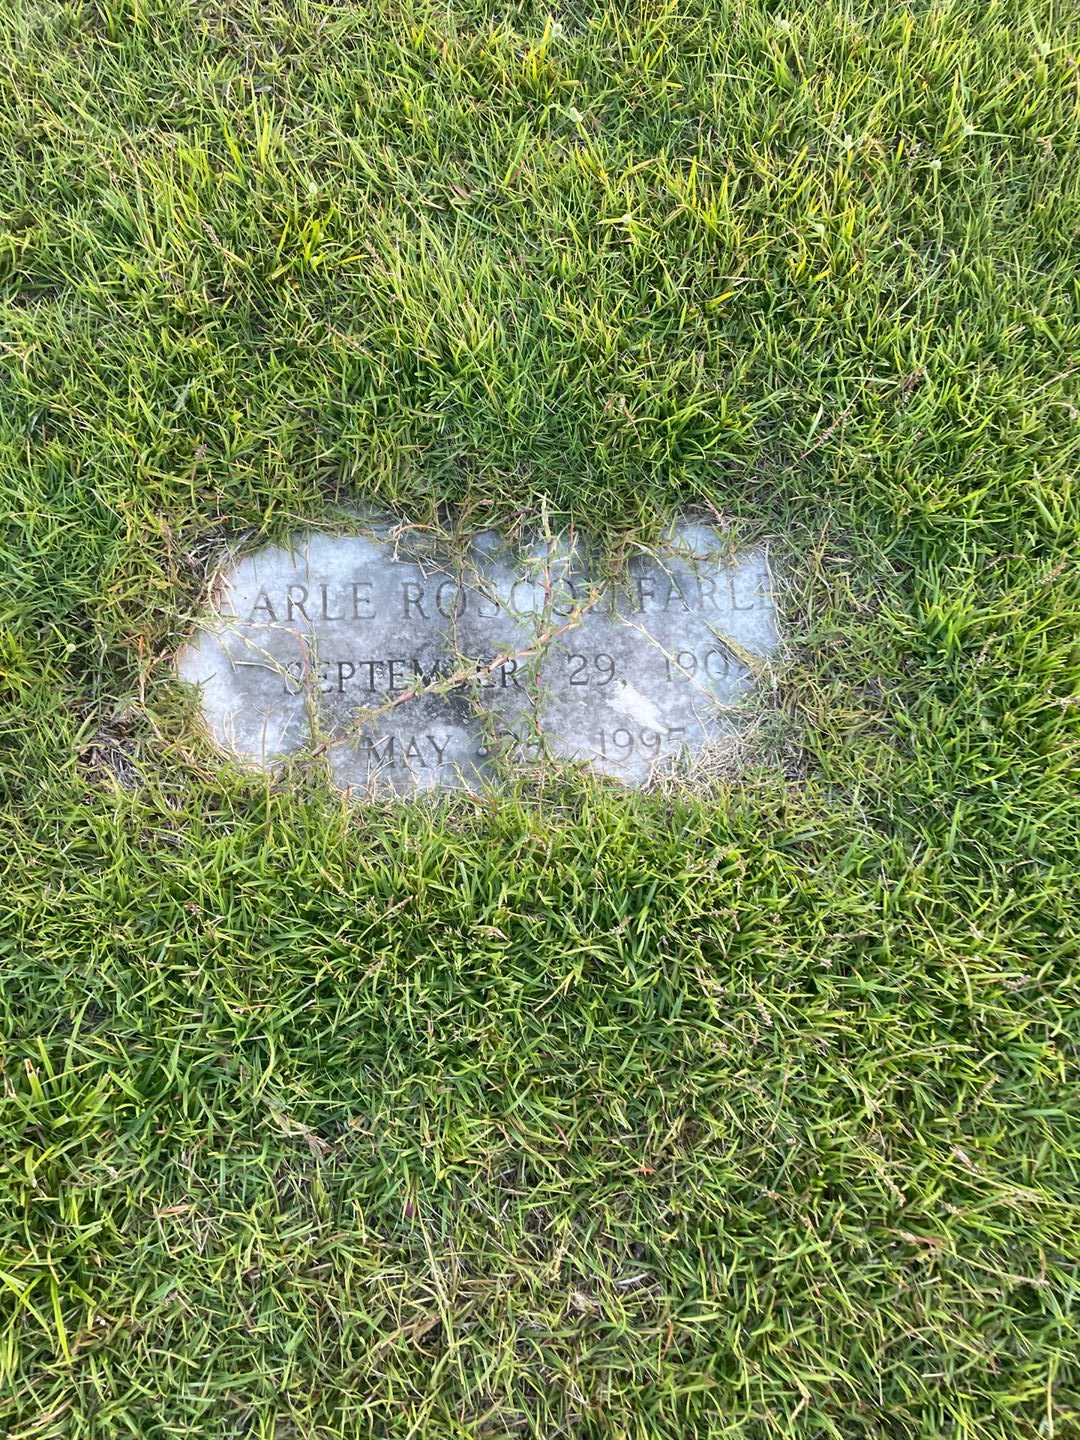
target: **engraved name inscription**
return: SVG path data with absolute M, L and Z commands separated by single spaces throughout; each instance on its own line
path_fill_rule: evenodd
M 260 589 L 246 617 L 248 623 L 289 623 L 318 621 L 327 625 L 379 619 L 374 607 L 374 580 L 350 580 L 343 585 L 291 583 L 278 590 Z M 514 581 L 503 603 L 458 582 L 448 580 L 428 585 L 408 580 L 383 595 L 402 620 L 456 619 L 470 610 L 481 618 L 495 618 L 501 613 L 520 615 L 543 613 L 544 597 L 531 580 Z M 685 613 L 710 610 L 750 611 L 758 606 L 761 597 L 737 593 L 735 575 L 720 577 L 693 575 L 688 584 L 668 575 L 639 576 L 632 582 L 630 614 L 665 613 L 675 608 Z M 563 579 L 560 594 L 550 605 L 551 613 L 558 618 L 569 618 L 588 595 L 588 581 Z M 608 614 L 615 613 L 619 592 L 613 591 L 607 597 Z

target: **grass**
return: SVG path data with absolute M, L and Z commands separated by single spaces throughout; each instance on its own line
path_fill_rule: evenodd
M 1077 1313 L 1080 598 L 1077 407 L 1080 30 L 1074 9 L 1047 0 L 786 6 L 751 0 L 567 8 L 249 0 L 2 0 L 0 7 L 0 782 L 5 840 L 0 865 L 0 1424 L 12 1440 L 64 1437 L 726 1437 L 1071 1437 L 1080 1434 Z M 170 665 L 221 546 L 333 517 L 354 503 L 387 505 L 415 521 L 577 523 L 617 546 L 697 504 L 782 557 L 790 651 L 754 767 L 699 794 L 626 794 L 571 773 L 528 779 L 498 801 L 344 809 L 316 774 L 270 783 L 228 771 L 198 738 Z

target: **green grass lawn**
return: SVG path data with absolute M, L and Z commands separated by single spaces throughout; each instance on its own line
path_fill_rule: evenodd
M 0 1432 L 14 1440 L 66 1437 L 397 1437 L 421 1440 L 1080 1436 L 1080 983 L 1080 494 L 1080 14 L 1049 0 L 777 5 L 767 0 L 565 6 L 291 0 L 0 0 Z M 360 504 L 382 505 L 417 523 L 580 525 L 619 550 L 695 507 L 720 516 L 745 543 L 768 540 L 782 578 L 787 648 L 743 774 L 700 793 L 629 793 L 572 772 L 523 779 L 500 798 L 346 808 L 317 771 L 275 781 L 230 770 L 201 738 L 171 662 L 224 545 L 272 539 Z

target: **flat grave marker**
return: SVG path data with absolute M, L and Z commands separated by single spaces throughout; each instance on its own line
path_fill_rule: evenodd
M 299 751 L 327 755 L 335 783 L 360 797 L 388 790 L 402 794 L 446 788 L 483 789 L 511 767 L 557 760 L 582 762 L 633 787 L 737 734 L 745 721 L 747 701 L 777 648 L 777 617 L 767 556 L 762 548 L 735 554 L 720 530 L 689 519 L 675 526 L 661 545 L 636 550 L 618 580 L 600 578 L 596 557 L 581 540 L 556 539 L 516 548 L 487 531 L 457 554 L 402 526 L 372 525 L 353 535 L 308 531 L 237 558 L 218 573 L 212 605 L 176 661 L 181 678 L 199 687 L 206 726 L 219 746 L 237 760 L 266 768 Z

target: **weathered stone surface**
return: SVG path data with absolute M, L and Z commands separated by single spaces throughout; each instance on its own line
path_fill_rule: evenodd
M 587 763 L 631 785 L 644 784 L 655 771 L 737 731 L 746 700 L 777 644 L 775 607 L 766 555 L 761 549 L 734 556 L 721 532 L 691 520 L 677 526 L 662 546 L 634 553 L 618 582 L 601 579 L 597 559 L 579 539 L 544 541 L 516 550 L 491 532 L 479 536 L 457 556 L 415 532 L 374 525 L 350 536 L 312 532 L 241 557 L 217 578 L 214 607 L 177 661 L 180 676 L 200 687 L 205 722 L 218 743 L 239 760 L 266 767 L 299 750 L 327 755 L 335 781 L 358 796 L 385 788 L 402 793 L 450 787 L 482 788 L 506 769 L 554 758 Z

